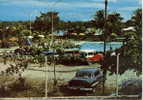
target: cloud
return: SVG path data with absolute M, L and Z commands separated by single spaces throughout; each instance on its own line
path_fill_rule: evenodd
M 50 7 L 48 8 L 56 7 L 63 8 L 61 7 L 66 8 L 76 8 L 74 7 L 79 8 L 90 8 L 88 7 L 96 8 L 100 8 L 104 6 L 104 4 L 102 3 L 95 3 L 87 1 L 88 2 L 83 1 L 85 2 L 75 2 L 77 1 L 73 2 L 68 1 L 70 2 L 62 2 L 63 1 L 61 0 L 61 2 L 57 2 L 55 2 L 59 0 L 48 1 L 44 0 L 22 0 L 24 1 L 20 0 L 9 0 L 11 1 L 7 0 L 3 0 L 0 2 L 4 2 L 2 3 L 6 5 L 11 5 L 24 6 L 28 6 L 43 7 Z
M 90 13 L 86 13 L 86 15 L 85 17 L 85 13 L 79 13 L 81 14 L 77 13 L 68 12 L 64 13 L 60 13 L 60 17 L 64 20 L 66 21 L 70 19 L 72 21 L 80 21 L 78 20 L 83 21 L 87 21 L 91 19 Z
M 107 0 L 110 2 L 117 2 L 117 0 Z
M 60 4 L 60 3 L 57 5 L 62 6 L 63 6 L 67 8 L 70 8 L 68 7 L 73 8 L 103 8 L 104 6 L 104 4 L 100 3 L 84 2 L 78 2 L 76 3 L 77 2 L 74 3 L 70 4 L 72 3 L 68 3 Z
M 92 0 L 90 1 L 97 2 L 104 2 L 106 0 Z M 119 0 L 108 0 L 108 2 L 117 2 Z
M 121 11 L 133 11 L 139 8 L 138 6 L 128 6 L 130 7 L 124 7 L 117 10 Z
M 142 0 L 139 0 L 139 5 L 142 5 Z

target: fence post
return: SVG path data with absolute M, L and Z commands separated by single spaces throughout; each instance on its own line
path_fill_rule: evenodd
M 46 99 L 48 95 L 47 96 L 48 91 L 47 80 L 48 82 L 47 77 L 47 68 L 46 70 L 47 64 L 47 56 L 43 57 L 45 58 L 45 95 Z
M 4 51 L 3 60 L 5 66 L 7 63 L 6 51 L 5 53 Z
M 118 96 L 118 89 L 119 91 L 118 86 L 118 79 L 119 67 L 119 57 L 120 53 L 118 53 L 117 56 L 117 62 L 116 75 L 116 96 Z

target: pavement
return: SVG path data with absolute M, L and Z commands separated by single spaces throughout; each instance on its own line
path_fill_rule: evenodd
M 34 98 L 1 98 L 0 100 L 141 100 L 141 98 L 137 98 L 139 97 L 134 95 L 127 96 L 123 95 L 125 96 L 82 96 L 74 97 L 76 96 L 68 97 L 51 97 L 45 98 L 47 97 L 39 98 L 40 97 Z

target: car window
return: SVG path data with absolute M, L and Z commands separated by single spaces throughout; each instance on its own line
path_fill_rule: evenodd
M 87 53 L 80 53 L 82 57 L 83 56 L 87 56 Z
M 100 74 L 99 73 L 101 72 L 97 71 L 93 74 L 96 76 Z
M 92 53 L 88 53 L 88 55 L 93 55 L 95 53 L 90 52 Z
M 92 74 L 91 76 L 91 73 L 87 72 L 78 72 L 76 75 L 76 77 L 89 78 L 91 78 Z

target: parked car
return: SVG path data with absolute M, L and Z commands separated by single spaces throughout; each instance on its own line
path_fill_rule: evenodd
M 103 75 L 100 69 L 96 68 L 86 68 L 79 70 L 76 74 L 74 78 L 68 82 L 68 89 L 72 90 L 76 90 L 88 92 L 96 92 L 96 89 L 95 89 L 97 85 L 98 84 L 104 80 Z
M 80 50 L 79 52 L 81 56 L 82 57 L 86 58 L 93 57 L 96 53 L 96 51 L 94 50 L 90 50 L 86 49 L 88 50 L 84 49 L 86 50 Z
M 103 60 L 104 59 L 104 55 L 102 53 L 98 53 L 96 54 L 92 57 L 87 58 L 88 63 L 91 64 L 99 62 Z
M 48 55 L 46 56 L 50 56 L 54 55 L 54 57 L 58 57 L 59 55 L 56 51 L 48 50 L 44 50 L 44 52 L 43 50 L 41 54 Z

